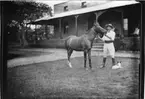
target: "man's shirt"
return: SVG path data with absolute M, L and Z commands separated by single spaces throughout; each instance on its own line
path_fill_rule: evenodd
M 107 36 L 104 35 L 102 38 L 103 41 L 109 41 L 109 40 L 114 40 L 115 39 L 115 32 L 113 30 L 111 30 L 106 33 Z M 109 36 L 110 38 L 106 37 Z M 111 38 L 111 39 L 110 39 Z

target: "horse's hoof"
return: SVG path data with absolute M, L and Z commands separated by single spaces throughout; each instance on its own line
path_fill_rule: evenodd
M 106 67 L 102 65 L 101 67 L 100 65 L 100 69 L 102 69 Z
M 72 64 L 69 62 L 68 61 L 68 65 L 71 69 L 72 68 Z
M 73 65 L 69 64 L 69 67 L 72 68 L 72 66 Z

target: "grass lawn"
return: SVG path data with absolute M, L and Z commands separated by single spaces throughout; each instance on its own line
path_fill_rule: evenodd
M 138 78 L 139 72 L 139 59 L 123 58 L 115 58 L 119 61 L 123 61 L 122 62 L 123 69 L 113 70 L 111 68 L 111 58 L 107 59 L 106 67 L 104 69 L 100 69 L 99 66 L 100 66 L 102 61 L 102 57 L 92 57 L 92 62 L 93 70 L 88 70 L 86 71 L 83 67 L 83 57 L 79 57 L 77 58 L 72 58 L 71 60 L 73 68 L 69 68 L 66 63 L 66 60 L 62 60 L 50 62 L 41 63 L 10 68 L 9 68 L 7 72 L 8 80 L 8 91 L 9 95 L 8 96 L 13 98 L 16 99 L 45 99 L 56 98 L 58 99 L 58 97 L 62 99 L 75 98 L 83 99 L 86 98 L 91 99 L 89 98 L 100 99 L 108 98 L 113 99 L 119 98 L 128 99 L 136 99 L 138 98 L 139 84 Z

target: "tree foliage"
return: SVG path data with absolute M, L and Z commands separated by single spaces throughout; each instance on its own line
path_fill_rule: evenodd
M 51 10 L 52 12 L 52 10 L 50 6 L 43 3 L 38 3 L 34 1 L 30 0 L 32 1 L 25 1 L 27 0 L 20 1 L 16 0 L 14 1 L 3 1 L 2 4 L 3 17 L 4 21 L 3 24 L 4 22 L 4 32 L 6 33 L 10 32 L 12 33 L 16 33 L 16 30 L 18 33 L 18 30 L 24 30 L 24 27 L 26 27 L 26 23 L 32 21 L 33 21 L 44 16 L 44 15 L 48 15 L 52 16 Z M 21 31 L 21 34 L 24 35 L 23 32 L 25 31 Z
M 48 6 L 48 5 L 41 3 L 37 3 L 33 1 L 7 1 L 2 3 L 3 5 L 3 12 L 6 23 L 7 25 L 7 23 L 11 23 L 13 21 L 11 20 L 16 20 L 18 22 L 23 23 L 25 19 L 26 20 L 35 20 L 41 17 L 43 17 L 43 15 L 44 13 L 48 15 L 51 15 L 51 7 Z

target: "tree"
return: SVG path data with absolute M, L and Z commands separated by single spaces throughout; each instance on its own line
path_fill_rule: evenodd
M 17 34 L 18 40 L 19 40 L 21 45 L 23 46 L 27 45 L 26 35 L 25 37 L 25 35 L 27 31 L 26 27 L 27 27 L 26 23 L 32 21 L 33 21 L 44 16 L 44 14 L 52 16 L 51 10 L 52 11 L 51 7 L 45 4 L 41 3 L 37 3 L 31 0 L 31 1 L 27 2 L 29 1 L 3 1 L 2 4 L 3 13 L 4 21 L 4 33 L 6 33 L 11 32 L 13 36 L 16 32 Z M 12 31 L 9 31 L 10 30 Z

